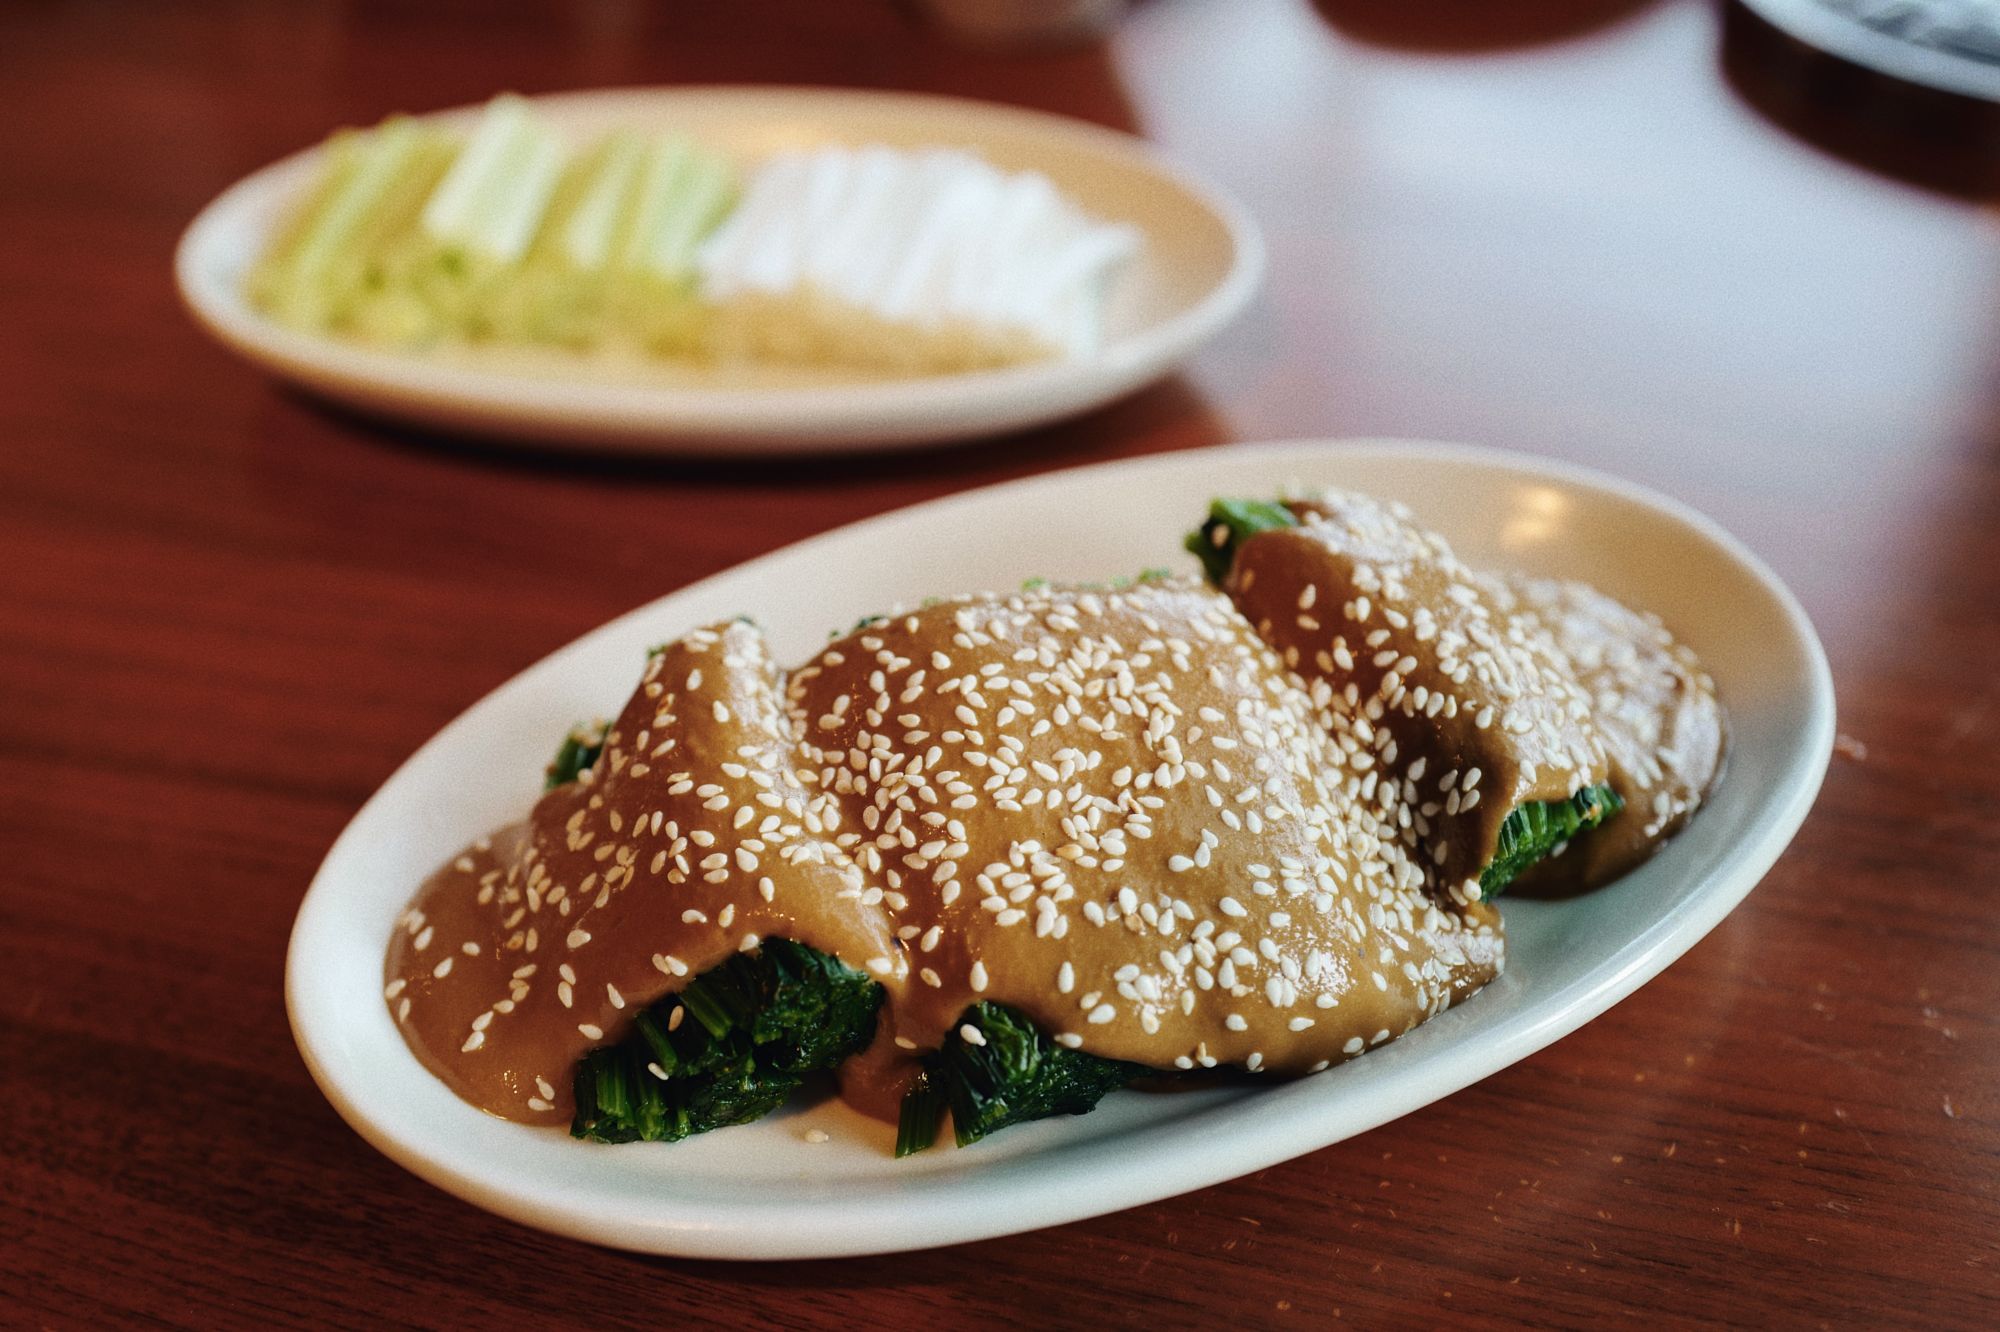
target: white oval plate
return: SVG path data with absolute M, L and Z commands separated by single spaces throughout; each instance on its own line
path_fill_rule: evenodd
M 1006 168 L 1039 170 L 1100 218 L 1130 222 L 1144 234 L 1144 252 L 1116 280 L 1107 305 L 1105 342 L 1094 357 L 967 374 L 838 382 L 772 375 L 753 384 L 668 365 L 607 368 L 560 354 L 459 353 L 446 357 L 377 350 L 283 327 L 251 308 L 243 294 L 244 277 L 275 226 L 316 173 L 320 149 L 309 149 L 247 177 L 212 202 L 185 231 L 175 257 L 177 284 L 190 311 L 219 341 L 277 376 L 365 412 L 505 440 L 674 454 L 725 455 L 923 446 L 1043 424 L 1101 405 L 1167 372 L 1241 312 L 1263 280 L 1264 243 L 1245 210 L 1221 190 L 1171 163 L 1141 139 L 1087 123 L 1005 106 L 942 97 L 807 89 L 719 88 L 604 90 L 537 98 L 536 107 L 555 127 L 581 141 L 617 126 L 675 127 L 748 162 L 781 150 L 832 142 L 963 146 Z M 433 117 L 464 126 L 479 112 L 462 107 Z
M 625 1248 L 682 1255 L 762 1259 L 851 1255 L 949 1244 L 1047 1226 L 1152 1201 L 1263 1168 L 1374 1127 L 1466 1086 L 1557 1040 L 1637 988 L 1692 946 L 1747 894 L 1792 837 L 1816 794 L 1832 749 L 1835 704 L 1822 651 L 1800 606 L 1752 554 L 1706 519 L 1654 493 L 1575 467 L 1503 452 L 1391 441 L 1318 442 L 1190 451 L 1051 474 L 919 505 L 805 541 L 689 587 L 615 620 L 533 666 L 471 708 L 416 753 L 364 807 L 334 845 L 301 906 L 288 954 L 287 999 L 296 1038 L 315 1077 L 340 1114 L 382 1151 L 440 1187 L 525 1224 Z M 383 955 L 393 919 L 423 877 L 462 845 L 530 808 L 548 755 L 572 720 L 616 712 L 651 645 L 714 620 L 747 613 L 767 627 L 780 661 L 804 661 L 837 625 L 942 591 L 1013 587 L 1032 575 L 1083 581 L 1192 562 L 1178 543 L 1214 494 L 1267 494 L 1289 480 L 1334 483 L 1406 501 L 1476 563 L 1587 577 L 1633 605 L 1655 611 L 1703 657 L 1730 712 L 1732 745 L 1726 777 L 1710 806 L 1656 858 L 1614 886 L 1569 902 L 1504 901 L 1510 951 L 1505 976 L 1468 1002 L 1360 1059 L 1295 1083 L 1174 1094 L 1114 1093 L 1092 1114 L 1016 1127 L 974 1146 L 893 1160 L 893 1130 L 831 1101 L 671 1145 L 600 1146 L 490 1117 L 460 1101 L 411 1056 L 381 1000 Z

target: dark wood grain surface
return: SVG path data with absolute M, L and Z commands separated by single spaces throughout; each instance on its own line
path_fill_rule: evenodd
M 1861 151 L 1813 130 L 1812 87 L 1762 83 L 1755 59 L 1727 59 L 1708 4 L 1153 0 L 1099 46 L 997 54 L 954 48 L 885 3 L 241 4 L 28 3 L 0 11 L 0 1323 L 79 1325 L 679 1324 L 1392 1324 L 1721 1320 L 1755 1325 L 2000 1326 L 2000 224 L 1968 175 L 1906 172 L 1934 143 Z M 1679 496 L 1743 536 L 1795 587 L 1826 639 L 1849 745 L 1797 842 L 1743 907 L 1665 975 L 1585 1029 L 1516 1067 L 1381 1130 L 1229 1185 L 1068 1227 L 931 1254 L 749 1267 L 629 1257 L 517 1228 L 422 1184 L 362 1144 L 319 1096 L 293 1049 L 280 1000 L 284 942 L 297 901 L 331 838 L 401 758 L 486 689 L 610 615 L 799 536 L 973 484 L 1103 458 L 1267 437 L 1379 433 L 1479 441 L 1583 461 Z M 168 261 L 179 228 L 222 186 L 338 125 L 519 90 L 701 81 L 781 81 L 949 91 L 1052 109 L 1143 132 L 1239 191 L 1269 231 L 1273 278 L 1260 304 L 1183 375 L 1073 424 L 931 456 L 751 468 L 518 458 L 344 418 L 274 387 L 202 339 L 176 307 Z

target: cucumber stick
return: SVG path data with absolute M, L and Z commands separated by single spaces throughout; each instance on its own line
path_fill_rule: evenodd
M 343 134 L 332 147 L 332 166 L 289 231 L 259 264 L 251 283 L 252 297 L 284 322 L 309 329 L 335 327 L 354 317 L 358 304 L 382 283 L 381 251 L 397 233 L 407 229 L 452 160 L 455 151 L 445 137 L 406 118 L 394 118 L 372 131 Z
M 559 136 L 535 117 L 523 98 L 504 94 L 489 104 L 460 156 L 426 204 L 421 219 L 422 230 L 447 254 L 457 254 L 496 265 L 512 264 L 523 258 L 542 220 L 562 170 L 565 151 Z
M 371 130 L 339 132 L 328 144 L 325 170 L 303 206 L 251 274 L 247 286 L 252 302 L 286 324 L 402 347 L 454 340 L 593 346 L 614 339 L 654 350 L 697 350 L 704 318 L 694 281 L 698 247 L 734 204 L 736 188 L 732 164 L 680 134 L 617 130 L 575 153 L 522 97 L 495 97 L 464 138 L 396 116 Z

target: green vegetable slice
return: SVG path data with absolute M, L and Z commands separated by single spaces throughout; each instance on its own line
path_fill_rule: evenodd
M 899 1157 L 925 1148 L 934 1140 L 942 1110 L 951 1109 L 957 1145 L 965 1146 L 1008 1126 L 1061 1114 L 1083 1114 L 1093 1109 L 1103 1096 L 1152 1071 L 1138 1064 L 1106 1059 L 1056 1044 L 1022 1013 L 1003 1005 L 984 1001 L 968 1007 L 947 1044 L 924 1060 L 923 1072 L 903 1100 L 896 1153 Z
M 1251 499 L 1218 498 L 1211 502 L 1209 517 L 1198 530 L 1189 534 L 1183 546 L 1200 559 L 1210 582 L 1220 585 L 1229 572 L 1237 545 L 1258 532 L 1298 525 L 1298 519 L 1281 503 Z
M 1494 857 L 1480 873 L 1481 898 L 1489 901 L 1500 894 L 1518 875 L 1579 834 L 1594 828 L 1624 809 L 1624 801 L 1609 785 L 1598 784 L 1585 787 L 1566 800 L 1526 803 L 1513 810 L 1501 825 Z
M 927 1069 L 920 1072 L 903 1098 L 900 1108 L 895 1156 L 900 1158 L 928 1149 L 935 1141 L 942 1116 L 947 1107 L 946 1099 L 938 1084 Z
M 578 779 L 582 772 L 591 768 L 601 754 L 607 729 L 607 723 L 577 724 L 567 733 L 554 758 L 545 769 L 545 789 L 553 789 Z
M 885 991 L 879 984 L 827 954 L 789 940 L 773 939 L 698 976 L 680 993 L 651 1006 L 635 1019 L 633 1031 L 617 1044 L 590 1051 L 578 1064 L 574 1079 L 576 1107 L 572 1136 L 601 1142 L 676 1141 L 714 1128 L 750 1122 L 783 1105 L 812 1073 L 831 1069 L 870 1043 Z

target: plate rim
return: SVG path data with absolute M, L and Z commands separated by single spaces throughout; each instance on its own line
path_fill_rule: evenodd
M 560 114 L 601 101 L 799 103 L 805 108 L 844 104 L 907 114 L 930 108 L 967 120 L 1010 125 L 1138 167 L 1174 185 L 1219 225 L 1229 240 L 1230 263 L 1219 279 L 1186 308 L 1082 361 L 1053 360 L 983 371 L 826 386 L 712 388 L 518 374 L 500 368 L 445 364 L 285 328 L 254 311 L 237 291 L 208 281 L 209 268 L 241 213 L 288 174 L 302 173 L 326 149 L 324 139 L 241 176 L 206 203 L 180 233 L 172 260 L 178 300 L 200 329 L 234 355 L 272 376 L 352 406 L 356 387 L 372 401 L 361 410 L 434 425 L 451 418 L 493 443 L 561 448 L 580 447 L 691 456 L 823 451 L 860 445 L 882 450 L 922 448 L 1047 423 L 1113 400 L 1165 374 L 1243 314 L 1265 284 L 1269 250 L 1253 214 L 1232 192 L 1139 134 L 1040 109 L 951 95 L 817 86 L 689 83 L 581 89 L 534 95 L 526 100 Z M 465 120 L 483 104 L 462 104 L 413 114 L 419 120 Z
M 433 734 L 383 781 L 335 838 L 299 905 L 286 954 L 285 1001 L 294 1040 L 322 1095 L 367 1142 L 412 1173 L 480 1207 L 530 1227 L 621 1249 L 686 1257 L 762 1260 L 850 1257 L 946 1246 L 1051 1227 L 1186 1193 L 1275 1165 L 1359 1135 L 1481 1081 L 1593 1021 L 1687 953 L 1747 897 L 1790 843 L 1816 799 L 1834 750 L 1835 699 L 1830 671 L 1816 631 L 1792 592 L 1759 557 L 1713 520 L 1670 496 L 1590 467 L 1514 450 L 1388 437 L 1325 437 L 1176 451 L 1047 472 L 937 497 L 833 528 L 709 575 L 597 625 L 516 672 Z M 1201 456 L 1332 457 L 1345 451 L 1443 463 L 1475 463 L 1596 491 L 1661 512 L 1720 550 L 1772 598 L 1805 665 L 1802 727 L 1786 750 L 1780 799 L 1757 820 L 1759 831 L 1729 846 L 1703 883 L 1723 883 L 1641 929 L 1619 950 L 1630 955 L 1613 975 L 1576 983 L 1580 993 L 1560 1003 L 1545 1000 L 1454 1054 L 1376 1092 L 1370 1109 L 1328 1134 L 1287 1124 L 1268 1096 L 1246 1098 L 1244 1116 L 1275 1119 L 1288 1133 L 1241 1131 L 1207 1151 L 1201 1163 L 1167 1172 L 1138 1169 L 1106 1150 L 1087 1151 L 1066 1178 L 1067 1196 L 1053 1204 L 1033 1178 L 997 1180 L 979 1220 L 929 1202 L 919 1188 L 896 1204 L 898 1229 L 922 1238 L 891 1239 L 839 1209 L 792 1209 L 780 1233 L 758 1233 L 779 1205 L 740 1200 L 705 1207 L 706 1223 L 604 1214 L 468 1175 L 430 1156 L 348 1095 L 315 1053 L 306 994 L 310 963 L 301 959 L 317 914 L 328 912 L 329 872 L 391 790 L 431 748 L 445 744 L 496 696 L 588 639 L 697 593 L 716 581 L 809 556 L 814 547 L 926 510 L 959 508 L 1007 492 L 1022 494 L 1103 473 L 1183 466 Z M 1035 1219 L 1025 1224 L 1004 1218 L 1031 1194 Z M 1173 1125 L 1152 1125 L 1140 1133 L 1171 1132 Z
M 1908 84 L 1982 102 L 2000 102 L 2000 64 L 1912 42 L 1875 29 L 1855 16 L 1819 5 L 1815 0 L 1740 0 L 1744 7 L 1788 37 L 1824 54 Z

